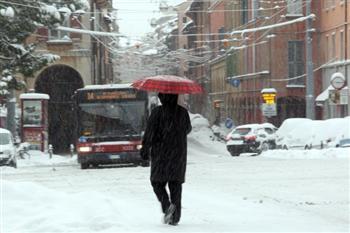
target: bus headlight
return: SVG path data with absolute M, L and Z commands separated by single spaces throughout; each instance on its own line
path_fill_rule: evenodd
M 91 152 L 92 151 L 92 147 L 88 146 L 82 146 L 84 147 L 79 147 L 78 150 L 80 152 Z
M 142 146 L 143 145 L 137 145 L 136 148 L 137 150 L 141 150 Z

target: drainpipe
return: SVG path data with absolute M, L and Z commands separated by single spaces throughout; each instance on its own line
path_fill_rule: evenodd
M 96 41 L 94 37 L 91 37 L 91 72 L 92 78 L 91 83 L 93 84 L 97 84 L 96 79 Z M 91 13 L 90 26 L 91 30 L 94 31 L 95 29 L 95 23 L 96 17 L 95 13 Z M 95 10 L 95 5 L 94 0 L 91 0 L 90 4 L 91 12 L 94 12 Z M 93 17 L 95 18 L 92 18 Z

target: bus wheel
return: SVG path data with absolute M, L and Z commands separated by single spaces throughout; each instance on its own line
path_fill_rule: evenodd
M 90 166 L 89 165 L 88 163 L 81 163 L 80 166 L 81 164 L 81 169 L 86 169 Z

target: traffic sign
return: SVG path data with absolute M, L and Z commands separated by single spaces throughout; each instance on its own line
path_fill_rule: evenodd
M 332 75 L 330 83 L 334 89 L 335 88 L 336 90 L 340 90 L 345 87 L 346 83 L 346 82 L 345 78 L 343 74 L 339 72 L 337 72 Z
M 229 81 L 230 84 L 235 87 L 239 87 L 240 83 L 240 80 L 238 79 L 232 79 L 232 77 Z
M 233 127 L 233 120 L 231 118 L 227 118 L 225 122 L 226 129 L 227 128 L 229 129 Z
M 264 116 L 269 117 L 275 116 L 277 115 L 277 111 L 276 104 L 271 104 L 263 103 L 262 106 L 262 112 Z

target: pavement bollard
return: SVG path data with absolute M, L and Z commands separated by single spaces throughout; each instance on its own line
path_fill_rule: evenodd
M 52 159 L 53 147 L 51 144 L 49 144 L 48 151 L 50 158 L 51 159 Z
M 73 156 L 74 152 L 74 148 L 75 149 L 73 144 L 70 144 L 70 154 L 72 158 Z

